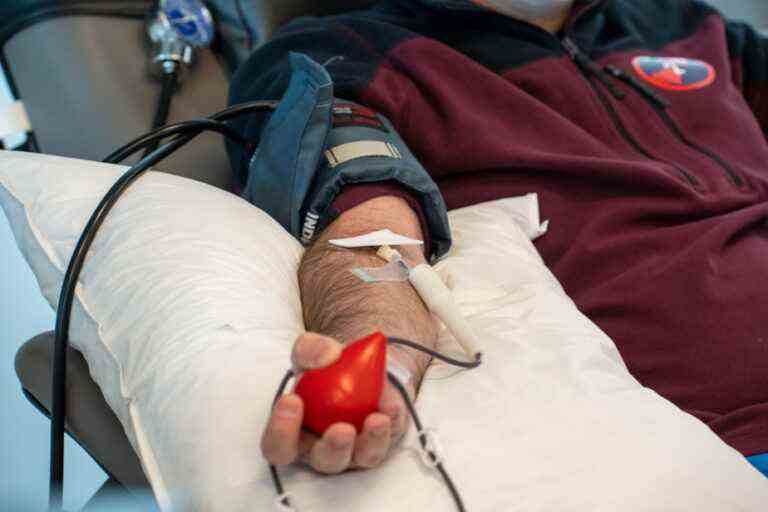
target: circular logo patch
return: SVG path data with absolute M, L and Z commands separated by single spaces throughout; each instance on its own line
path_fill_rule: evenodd
M 675 91 L 685 91 L 703 88 L 713 83 L 716 77 L 716 72 L 713 66 L 703 61 L 681 58 L 674 58 L 639 56 L 632 60 L 633 66 L 638 75 L 648 82 L 660 88 Z

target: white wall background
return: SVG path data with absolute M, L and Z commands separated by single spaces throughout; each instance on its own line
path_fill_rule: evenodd
M 53 328 L 54 315 L 40 295 L 34 278 L 15 245 L 6 217 L 0 213 L 0 512 L 11 511 L 15 512 L 44 511 L 47 502 L 49 422 L 23 398 L 13 367 L 15 353 L 24 341 L 39 333 Z M 106 478 L 96 464 L 72 441 L 68 440 L 66 456 L 65 509 L 77 511 Z M 768 0 L 717 0 L 713 1 L 731 16 L 749 20 L 761 28 L 768 28 Z M 0 102 L 6 100 L 0 84 Z

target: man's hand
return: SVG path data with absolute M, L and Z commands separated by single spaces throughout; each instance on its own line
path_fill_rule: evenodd
M 372 468 L 378 466 L 385 458 L 391 449 L 403 436 L 407 430 L 410 418 L 406 407 L 398 391 L 387 381 L 379 406 L 380 412 L 373 413 L 366 418 L 362 432 L 357 433 L 355 427 L 347 423 L 332 424 L 321 437 L 302 429 L 303 403 L 300 397 L 295 394 L 284 395 L 276 402 L 261 441 L 262 451 L 269 462 L 276 465 L 286 465 L 300 459 L 319 472 L 329 474 L 339 473 L 351 468 Z M 329 366 L 339 358 L 343 346 L 332 338 L 312 333 L 306 333 L 298 338 L 292 351 L 292 362 L 296 372 Z M 412 372 L 418 370 L 405 352 L 390 352 L 400 364 Z M 411 383 L 406 388 L 413 400 L 415 392 Z

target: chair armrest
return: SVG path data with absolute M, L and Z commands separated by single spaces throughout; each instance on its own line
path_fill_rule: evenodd
M 138 458 L 132 448 L 119 421 L 107 404 L 100 390 L 91 378 L 87 363 L 77 350 L 69 348 L 67 356 L 67 431 L 100 466 L 109 475 L 129 489 L 146 490 L 149 486 Z M 54 339 L 53 332 L 45 332 L 31 339 L 20 348 L 15 359 L 15 369 L 23 390 L 32 403 L 49 417 L 51 404 L 51 357 Z

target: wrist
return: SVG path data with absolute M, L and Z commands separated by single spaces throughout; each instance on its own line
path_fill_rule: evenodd
M 418 389 L 422 378 L 433 359 L 428 354 L 412 348 L 394 344 L 388 344 L 387 349 L 388 357 L 392 359 L 394 363 L 400 366 L 411 375 L 409 386 Z M 374 332 L 379 331 L 388 337 L 392 336 L 409 340 L 427 348 L 435 350 L 435 343 L 429 341 L 429 336 L 425 342 L 423 337 L 391 331 L 378 326 L 361 327 L 346 326 L 346 329 L 339 329 L 332 332 L 323 332 L 322 334 L 332 337 L 345 345 L 368 336 Z
M 395 364 L 400 366 L 410 374 L 410 381 L 408 387 L 414 391 L 418 389 L 422 379 L 431 361 L 431 357 L 429 355 L 411 348 L 389 344 L 388 349 L 388 357 L 392 359 Z

